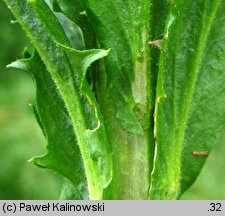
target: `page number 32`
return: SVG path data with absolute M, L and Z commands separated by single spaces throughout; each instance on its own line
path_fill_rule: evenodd
M 210 211 L 222 211 L 221 208 L 222 204 L 221 206 L 221 203 L 210 203 L 210 209 L 207 210 Z

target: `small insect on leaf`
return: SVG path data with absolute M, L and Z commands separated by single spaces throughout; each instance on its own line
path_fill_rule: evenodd
M 192 152 L 193 155 L 200 156 L 208 156 L 209 154 L 209 152 L 207 151 L 196 151 Z

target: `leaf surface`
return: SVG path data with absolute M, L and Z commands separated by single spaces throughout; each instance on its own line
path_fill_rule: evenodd
M 198 175 L 207 157 L 208 156 L 193 155 L 193 152 L 198 152 L 205 151 L 210 152 L 218 137 L 225 127 L 225 111 L 224 107 L 225 95 L 225 89 L 224 85 L 225 79 L 225 29 L 224 16 L 225 5 L 222 0 L 209 0 L 183 1 L 175 0 L 176 7 L 172 9 L 168 18 L 167 25 L 164 37 L 168 36 L 164 43 L 164 49 L 161 55 L 160 68 L 158 77 L 156 103 L 155 108 L 155 143 L 156 141 L 154 168 L 152 174 L 152 179 L 150 191 L 150 199 L 175 199 L 187 189 L 194 181 Z
M 6 0 L 6 2 L 20 23 L 27 33 L 37 50 L 53 80 L 56 85 L 68 111 L 69 115 L 71 119 L 83 160 L 91 199 L 101 199 L 104 187 L 111 181 L 111 163 L 110 150 L 104 128 L 104 124 L 100 115 L 102 113 L 98 113 L 98 118 L 95 117 L 98 104 L 93 102 L 96 100 L 90 87 L 86 85 L 86 94 L 80 93 L 80 87 L 84 81 L 84 77 L 80 78 L 80 73 L 85 74 L 83 64 L 87 65 L 86 61 L 82 59 L 79 67 L 80 71 L 76 71 L 76 69 L 71 66 L 72 63 L 67 53 L 62 47 L 71 47 L 70 43 L 62 27 L 46 3 L 42 0 L 27 0 L 17 1 Z M 89 124 L 92 120 L 95 125 L 97 123 L 98 127 L 93 132 Z M 93 57 L 91 61 L 88 58 L 88 65 L 102 56 Z M 89 55 L 89 51 L 83 51 L 85 55 Z M 105 153 L 100 155 L 95 152 L 100 151 Z M 101 50 L 97 50 L 96 53 L 101 52 Z M 85 116 L 89 115 L 90 119 Z M 87 100 L 91 97 L 91 101 Z M 97 145 L 101 143 L 101 147 Z
M 19 60 L 8 65 L 8 67 L 12 67 L 28 71 L 32 76 L 36 85 L 36 105 L 34 106 L 35 114 L 46 138 L 47 142 L 47 150 L 46 155 L 32 158 L 31 161 L 40 167 L 52 169 L 69 180 L 72 184 L 75 191 L 73 197 L 75 199 L 86 199 L 85 195 L 87 194 L 87 186 L 85 173 L 81 156 L 74 132 L 71 120 L 65 107 L 65 105 L 50 75 L 47 71 L 45 66 L 36 52 L 35 52 L 31 58 Z

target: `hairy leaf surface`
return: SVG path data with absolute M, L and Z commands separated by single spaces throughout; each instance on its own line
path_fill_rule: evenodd
M 90 199 L 177 199 L 196 179 L 207 157 L 221 132 L 225 127 L 225 112 L 224 108 L 225 94 L 225 14 L 225 5 L 222 0 L 197 0 L 193 1 L 171 0 L 72 0 L 4 0 L 8 5 L 30 38 L 42 60 L 35 55 L 29 62 L 29 68 L 36 78 L 40 95 L 44 94 L 48 81 L 53 90 L 52 101 L 56 98 L 59 106 L 59 114 L 68 130 L 65 136 L 77 140 L 84 166 Z M 78 162 L 78 173 L 82 173 L 82 165 L 75 142 L 72 148 L 72 142 L 68 141 L 69 148 L 65 151 L 61 148 L 60 153 L 50 148 L 61 144 L 50 142 L 46 156 L 33 160 L 40 165 L 55 169 L 71 181 L 76 189 L 85 177 L 73 173 L 77 156 Z M 44 108 L 39 104 L 47 100 L 47 94 L 42 97 L 37 95 L 36 117 L 47 138 L 52 137 L 54 130 L 60 132 L 63 126 L 56 121 L 56 113 L 49 113 L 57 103 Z M 69 185 L 65 185 L 65 190 L 61 197 L 74 197 L 74 192 Z M 27 66 L 28 59 L 16 62 L 16 67 Z M 34 68 L 39 68 L 45 74 L 37 74 Z M 61 156 L 63 165 L 55 164 Z M 64 157 L 69 150 L 71 160 Z M 68 169 L 62 170 L 66 163 L 70 164 Z M 51 126 L 55 120 L 55 126 Z
M 75 199 L 86 199 L 87 191 L 87 184 L 81 156 L 74 132 L 71 120 L 65 107 L 65 105 L 50 75 L 47 71 L 45 66 L 36 52 L 30 59 L 23 59 L 12 63 L 7 67 L 12 67 L 28 71 L 34 79 L 36 86 L 36 99 L 35 112 L 39 123 L 47 140 L 47 153 L 43 156 L 33 158 L 31 161 L 40 167 L 52 169 L 68 179 L 73 185 L 75 191 L 73 197 Z
M 82 82 L 79 73 L 81 72 L 85 74 L 87 72 L 81 69 L 88 69 L 82 64 L 87 65 L 86 61 L 83 58 L 78 71 L 72 67 L 68 56 L 62 46 L 71 47 L 70 43 L 63 29 L 50 9 L 43 0 L 29 0 L 15 1 L 7 0 L 6 2 L 16 17 L 27 33 L 45 64 L 49 73 L 54 81 L 65 104 L 73 124 L 83 160 L 89 188 L 90 198 L 97 199 L 101 198 L 104 187 L 111 181 L 111 159 L 104 127 L 104 122 L 101 122 L 101 117 L 99 112 L 97 120 L 95 114 L 97 109 L 97 104 L 92 102 L 96 99 L 91 91 L 89 85 L 86 89 L 86 95 L 81 94 L 80 89 Z M 90 113 L 90 119 L 97 123 L 98 127 L 93 131 L 89 126 L 88 118 L 84 117 Z M 98 152 L 102 150 L 102 145 L 107 151 L 100 155 L 92 151 Z M 95 57 L 92 61 L 88 60 L 88 65 L 99 58 Z M 84 58 L 89 54 L 88 52 L 84 52 Z M 92 98 L 92 100 L 88 102 L 88 98 Z M 102 52 L 102 49 L 95 52 Z M 101 143 L 101 147 L 97 145 Z M 102 142 L 99 141 L 100 138 Z
M 152 174 L 153 178 L 151 183 L 150 194 L 150 198 L 155 199 L 175 199 L 191 185 L 199 173 L 207 157 L 208 156 L 193 155 L 193 152 L 210 151 L 217 140 L 219 134 L 225 127 L 225 111 L 224 107 L 225 95 L 225 89 L 224 85 L 225 79 L 225 27 L 224 16 L 225 4 L 221 0 L 209 0 L 183 1 L 175 0 L 176 7 L 172 9 L 168 19 L 168 25 L 165 31 L 168 37 L 164 43 L 164 51 L 162 52 L 157 87 L 157 95 L 155 109 L 155 135 L 156 143 L 154 168 Z

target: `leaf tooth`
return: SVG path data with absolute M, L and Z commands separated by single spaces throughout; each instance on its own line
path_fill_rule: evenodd
M 46 168 L 44 169 L 48 168 L 47 163 L 45 161 L 46 155 L 42 156 L 40 156 L 34 157 L 28 160 L 28 162 L 32 163 L 40 168 Z

